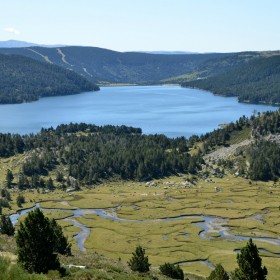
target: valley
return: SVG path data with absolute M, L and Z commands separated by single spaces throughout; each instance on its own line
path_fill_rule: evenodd
M 39 202 L 47 216 L 58 219 L 71 241 L 73 250 L 80 251 L 74 236 L 81 230 L 65 217 L 71 215 L 73 209 L 85 209 L 84 214 L 69 218 L 87 226 L 89 230 L 89 234 L 84 243 L 85 252 L 80 254 L 91 254 L 96 252 L 110 258 L 126 261 L 130 258 L 131 252 L 136 245 L 144 246 L 154 268 L 164 262 L 179 263 L 186 274 L 196 274 L 204 277 L 209 275 L 212 267 L 203 262 L 206 261 L 213 265 L 220 263 L 230 272 L 236 267 L 236 250 L 240 249 L 245 243 L 247 238 L 251 237 L 261 250 L 263 261 L 270 273 L 269 279 L 277 279 L 278 269 L 280 241 L 278 237 L 280 232 L 278 214 L 280 185 L 272 182 L 255 182 L 250 185 L 248 180 L 227 175 L 223 178 L 213 178 L 208 182 L 199 179 L 192 187 L 185 187 L 188 176 L 184 175 L 180 177 L 173 177 L 153 181 L 149 183 L 125 182 L 106 182 L 93 189 L 87 189 L 68 194 L 57 190 L 53 193 L 40 194 L 27 191 L 23 194 L 28 202 L 24 207 L 34 205 L 34 201 Z M 10 214 L 19 208 L 12 204 Z M 66 209 L 56 211 L 47 209 Z M 96 209 L 94 214 L 90 209 Z M 221 191 L 217 192 L 217 186 Z M 104 209 L 103 212 L 97 209 Z
M 17 190 L 16 186 L 22 171 L 29 172 L 24 166 L 29 161 L 32 167 L 30 159 L 35 150 L 29 153 L 27 145 L 25 153 L 16 153 L 12 156 L 0 159 L 0 183 L 5 186 L 7 170 L 12 170 L 15 177 L 8 207 L 3 207 L 3 214 L 9 215 L 17 230 L 19 224 L 16 219 L 22 222 L 28 212 L 38 206 L 47 217 L 56 219 L 72 244 L 73 257 L 61 257 L 65 265 L 72 264 L 75 259 L 75 265 L 89 266 L 88 259 L 94 256 L 101 256 L 110 262 L 115 261 L 120 263 L 116 266 L 123 271 L 135 247 L 140 245 L 144 247 L 152 265 L 152 273 L 157 273 L 159 266 L 166 262 L 180 265 L 186 275 L 192 279 L 204 279 L 220 262 L 229 273 L 237 267 L 236 255 L 251 237 L 256 243 L 263 261 L 269 272 L 269 279 L 276 280 L 280 272 L 277 265 L 280 256 L 279 199 L 280 189 L 279 180 L 262 181 L 249 179 L 248 176 L 255 176 L 248 167 L 244 174 L 240 171 L 245 161 L 251 162 L 250 148 L 259 136 L 254 136 L 257 130 L 265 136 L 268 132 L 260 129 L 263 125 L 276 137 L 265 137 L 270 142 L 277 138 L 278 126 L 272 125 L 277 121 L 278 111 L 264 114 L 254 119 L 241 118 L 235 125 L 228 125 L 219 131 L 215 131 L 196 140 L 190 138 L 186 143 L 190 146 L 188 153 L 195 157 L 199 152 L 198 148 L 208 152 L 203 156 L 205 163 L 196 161 L 196 170 L 174 174 L 146 180 L 123 180 L 115 174 L 102 179 L 102 171 L 92 184 L 77 174 L 78 181 L 68 175 L 68 168 L 65 160 L 68 156 L 58 149 L 68 143 L 75 143 L 76 147 L 80 147 L 79 138 L 85 143 L 87 138 L 95 138 L 98 131 L 99 138 L 106 137 L 114 141 L 112 137 L 118 136 L 120 142 L 125 143 L 122 134 L 136 133 L 133 129 L 108 127 L 100 128 L 84 124 L 76 125 L 62 125 L 55 131 L 51 130 L 43 132 L 35 138 L 38 147 L 43 144 L 38 158 L 46 157 L 43 150 L 47 148 L 60 158 L 53 158 L 55 164 L 51 167 L 45 166 L 45 171 L 40 171 L 40 180 L 46 183 L 43 187 L 24 187 Z M 2 249 L 9 253 L 15 254 L 14 242 L 11 238 Z M 19 193 L 24 196 L 25 201 L 20 208 L 16 200 Z M 82 161 L 77 148 L 75 160 L 82 166 Z M 224 138 L 223 133 L 229 133 L 227 142 L 218 142 Z M 62 140 L 62 134 L 64 139 L 57 148 L 55 136 Z M 26 176 L 28 184 L 32 184 L 35 177 Z M 180 143 L 169 140 L 171 145 L 178 145 L 184 151 Z M 48 187 L 50 178 L 54 187 Z M 110 166 L 117 173 L 118 167 Z M 98 269 L 95 265 L 90 264 L 90 268 Z M 26 145 L 32 140 L 25 138 Z M 48 145 L 39 142 L 48 140 Z M 171 153 L 169 148 L 163 153 Z M 108 150 L 112 149 L 104 142 Z M 88 165 L 87 172 L 92 169 Z M 213 156 L 214 153 L 223 157 Z M 141 145 L 143 151 L 146 145 Z M 231 160 L 231 165 L 225 162 Z M 224 150 L 231 148 L 231 152 Z
M 280 280 L 280 70 L 279 1 L 193 1 L 189 0 L 93 1 L 30 1 L 8 0 L 1 3 L 0 52 L 0 280 Z

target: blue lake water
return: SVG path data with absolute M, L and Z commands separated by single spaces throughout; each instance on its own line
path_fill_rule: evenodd
M 163 133 L 171 137 L 184 136 L 188 137 L 194 134 L 200 134 L 208 132 L 216 128 L 221 124 L 237 120 L 242 115 L 249 116 L 253 114 L 254 110 L 261 112 L 278 109 L 277 107 L 262 105 L 246 104 L 238 103 L 236 98 L 215 96 L 211 93 L 199 90 L 182 88 L 178 86 L 139 86 L 135 87 L 102 87 L 99 92 L 88 92 L 76 95 L 44 98 L 32 103 L 28 103 L 11 105 L 0 105 L 0 132 L 7 132 L 25 134 L 39 132 L 42 127 L 56 126 L 63 123 L 78 122 L 92 123 L 98 125 L 112 124 L 113 125 L 125 125 L 143 128 L 142 129 L 145 134 Z

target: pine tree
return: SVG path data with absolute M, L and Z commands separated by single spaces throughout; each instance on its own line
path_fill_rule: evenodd
M 146 256 L 145 255 L 145 249 L 144 249 L 140 246 L 138 246 L 133 254 L 132 258 L 129 260 L 128 265 L 130 266 L 131 270 L 141 272 L 148 272 L 149 270 L 150 265 L 148 261 L 148 257 Z
M 37 207 L 34 211 L 29 212 L 24 222 L 20 224 L 16 238 L 17 247 L 18 255 L 18 261 L 28 272 L 33 273 L 46 273 L 50 270 L 55 270 L 60 268 L 59 261 L 57 255 L 57 238 L 62 239 L 57 236 L 58 232 L 53 226 L 51 221 L 46 217 L 43 214 Z M 58 233 L 62 235 L 62 232 Z
M 51 219 L 50 222 L 52 228 L 54 232 L 55 238 L 55 246 L 54 251 L 57 253 L 64 255 L 71 255 L 71 244 L 68 243 L 67 238 L 63 235 L 62 228 L 54 219 Z
M 208 280 L 229 280 L 229 276 L 228 275 L 221 264 L 218 264 L 207 279 Z
M 14 235 L 14 231 L 15 231 L 12 223 L 8 215 L 2 215 L 0 221 L 0 230 L 1 234 L 8 234 L 6 235 L 10 236 Z
M 22 204 L 25 203 L 25 197 L 21 194 L 19 194 L 16 200 L 17 204 L 18 207 L 22 207 Z
M 1 190 L 1 195 L 2 197 L 7 199 L 9 201 L 13 200 L 11 199 L 11 195 L 9 191 L 5 188 Z
M 46 183 L 46 188 L 50 190 L 53 190 L 54 188 L 54 186 L 52 178 L 49 178 Z
M 12 182 L 14 178 L 12 171 L 9 169 L 8 168 L 6 176 L 7 186 L 9 189 L 12 185 Z
M 252 242 L 252 239 L 250 239 L 247 244 L 246 246 L 241 249 L 241 253 L 237 255 L 238 268 L 235 270 L 234 275 L 234 279 L 241 280 L 266 280 L 267 271 L 266 266 L 262 267 L 262 260 L 259 254 L 257 246 Z

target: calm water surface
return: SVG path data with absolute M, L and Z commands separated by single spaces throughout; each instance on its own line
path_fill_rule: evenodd
M 85 122 L 100 125 L 110 124 L 115 125 L 125 125 L 137 127 L 141 127 L 144 133 L 148 134 L 157 133 L 162 133 L 171 137 L 184 136 L 188 136 L 205 133 L 217 128 L 219 124 L 235 121 L 242 115 L 251 116 L 254 110 L 261 112 L 269 110 L 276 110 L 277 107 L 262 105 L 244 104 L 238 103 L 236 98 L 215 96 L 209 92 L 193 89 L 188 89 L 175 86 L 156 86 L 140 87 L 102 87 L 100 92 L 88 92 L 76 95 L 68 96 L 43 98 L 38 101 L 31 103 L 8 105 L 0 105 L 0 132 L 7 132 L 25 134 L 38 132 L 43 127 L 47 128 L 51 126 L 55 127 L 60 124 L 74 122 Z

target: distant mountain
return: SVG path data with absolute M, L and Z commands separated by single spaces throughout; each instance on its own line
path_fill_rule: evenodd
M 139 51 L 143 53 L 158 54 L 173 55 L 177 55 L 192 54 L 198 54 L 198 52 L 193 52 L 177 51 Z
M 265 56 L 250 61 L 223 73 L 219 73 L 211 77 L 186 82 L 181 84 L 185 87 L 192 87 L 204 89 L 212 92 L 215 94 L 227 96 L 238 96 L 239 102 L 261 103 L 280 104 L 280 55 L 275 55 L 269 57 Z
M 0 48 L 0 53 L 7 54 L 14 54 L 26 56 L 44 62 L 60 66 L 73 71 L 83 76 L 92 82 L 102 85 L 120 83 L 149 85 L 147 84 L 173 83 L 182 84 L 186 86 L 203 88 L 222 95 L 234 95 L 238 96 L 240 101 L 245 102 L 254 102 L 279 103 L 278 90 L 278 80 L 280 76 L 273 80 L 273 87 L 266 82 L 270 79 L 264 75 L 266 70 L 269 69 L 274 73 L 275 67 L 274 63 L 274 70 L 269 65 L 280 53 L 279 51 L 267 52 L 214 53 L 194 54 L 156 54 L 136 52 L 118 52 L 106 49 L 94 47 L 82 47 L 78 46 L 47 48 L 35 46 L 20 48 Z M 260 81 L 253 81 L 256 76 Z M 273 60 L 266 60 L 271 56 Z M 262 88 L 255 88 L 256 85 Z
M 16 55 L 6 55 L 0 54 L 0 104 L 14 103 L 18 103 L 34 101 L 42 97 L 48 96 L 67 95 L 74 94 L 86 91 L 98 90 L 99 88 L 91 82 L 74 72 L 55 65 L 51 65 L 50 63 L 43 63 L 30 58 Z
M 50 48 L 61 47 L 66 45 L 49 45 L 37 44 L 23 41 L 13 40 L 9 40 L 7 41 L 0 41 L 0 48 L 18 48 L 33 47 L 38 46 Z
M 120 52 L 94 47 L 86 47 L 72 46 L 70 47 L 44 48 L 40 47 L 14 48 L 4 48 L 0 49 L 0 53 L 7 54 L 15 54 L 22 55 L 53 64 L 55 64 L 74 71 L 82 75 L 88 79 L 94 82 L 105 85 L 111 83 L 144 84 L 150 84 L 159 83 L 159 81 L 171 77 L 193 72 L 198 66 L 205 63 L 210 60 L 220 59 L 229 56 L 233 54 L 182 54 L 178 55 L 156 54 L 151 54 L 136 52 Z

